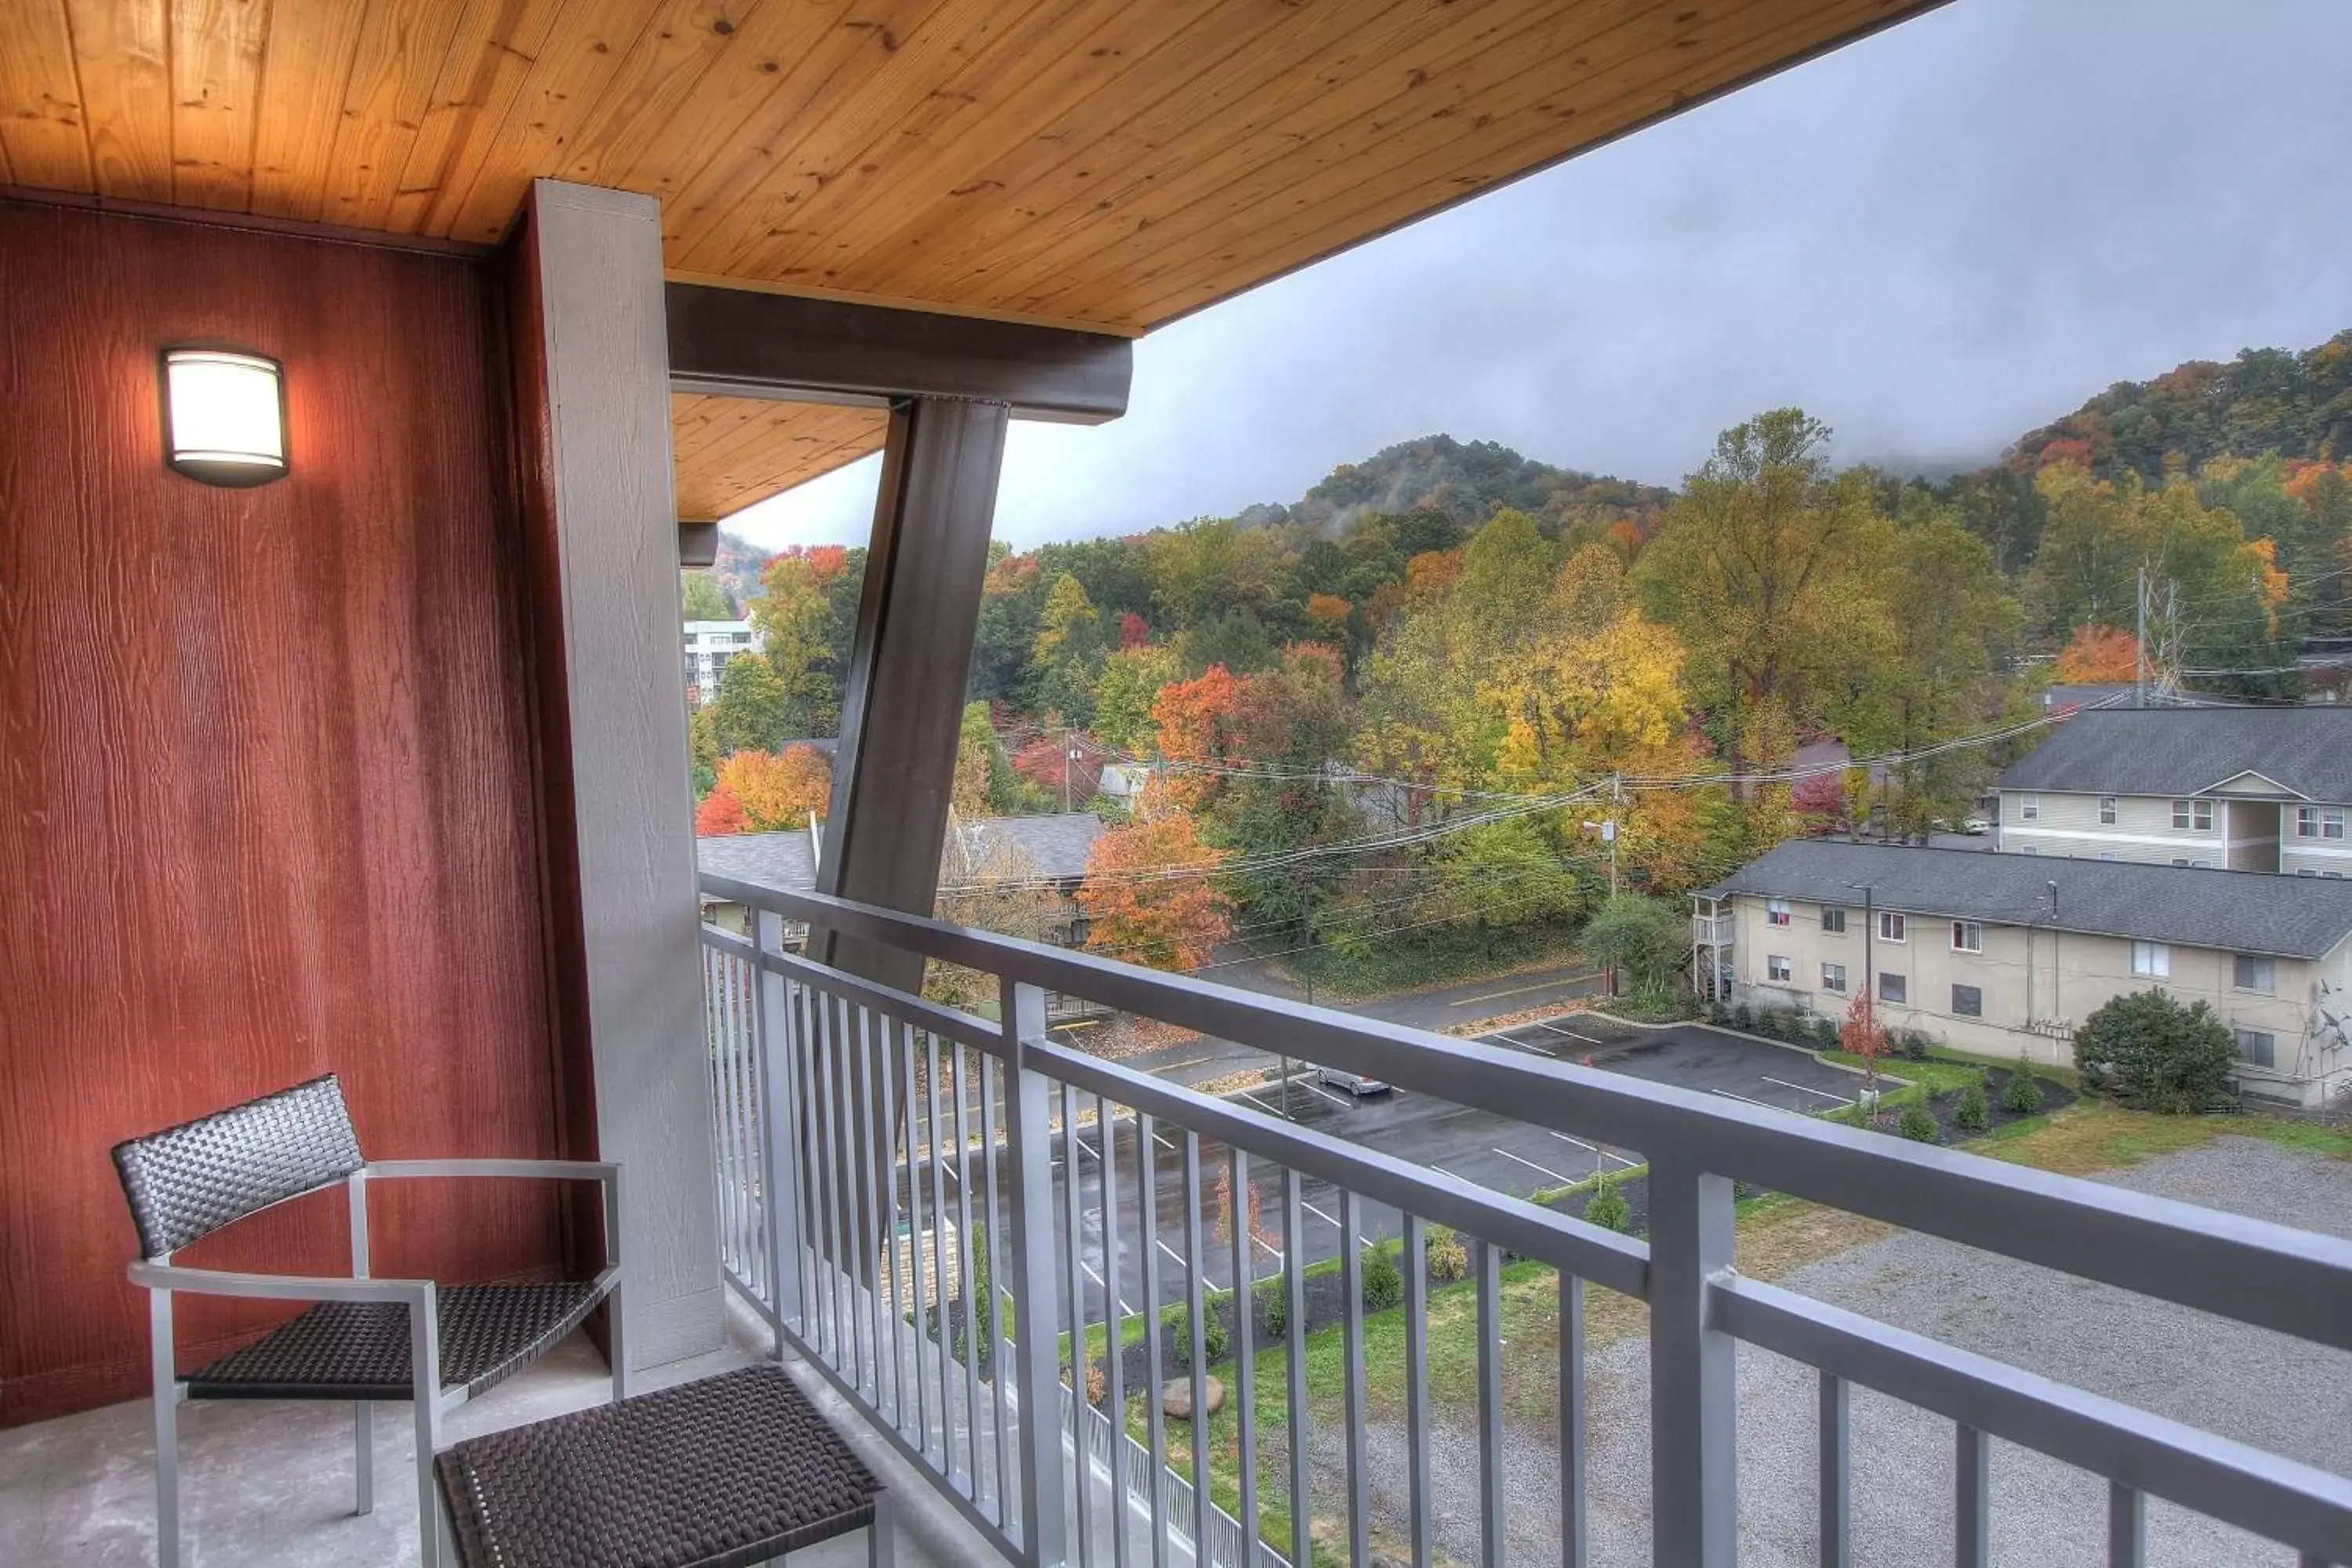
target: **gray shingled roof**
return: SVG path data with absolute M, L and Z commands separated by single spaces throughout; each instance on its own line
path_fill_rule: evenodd
M 2312 801 L 2352 802 L 2352 707 L 2305 706 L 2289 708 L 2230 708 L 2087 710 L 2074 715 L 2002 776 L 2000 787 L 2006 791 L 2193 796 L 2252 771 Z
M 1007 839 L 1047 879 L 1074 882 L 1083 878 L 1090 848 L 1104 830 L 1100 819 L 1089 812 L 980 819 L 964 825 L 964 831 L 977 837 L 982 853 L 996 838 Z M 796 891 L 814 889 L 815 867 L 806 829 L 708 837 L 697 839 L 699 868 L 714 874 Z
M 2352 932 L 2352 880 L 2298 878 L 2273 874 L 1873 844 L 1822 838 L 1785 842 L 1708 891 L 1862 907 L 1865 884 L 1880 909 L 2179 944 L 2307 959 L 2323 957 Z M 2057 883 L 2057 920 L 2050 919 L 2049 883 Z

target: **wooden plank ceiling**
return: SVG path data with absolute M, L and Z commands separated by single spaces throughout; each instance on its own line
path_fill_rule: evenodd
M 506 232 L 534 175 L 646 191 L 663 198 L 668 264 L 678 274 L 1135 333 L 1933 4 L 1934 0 L 7 0 L 0 4 L 0 183 L 480 242 Z M 770 419 L 770 437 L 812 452 L 840 431 L 806 410 Z

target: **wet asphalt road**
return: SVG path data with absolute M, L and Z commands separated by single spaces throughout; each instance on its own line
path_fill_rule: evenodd
M 1232 1242 L 1218 1239 L 1218 1173 L 1228 1168 L 1229 1149 L 1211 1137 L 1198 1139 L 1199 1200 L 1188 1205 L 1185 1186 L 1188 1133 L 1162 1123 L 1152 1129 L 1154 1226 L 1144 1229 L 1137 1121 L 1122 1112 L 1111 1133 L 1117 1268 L 1105 1263 L 1103 1142 L 1090 1098 L 1082 1096 L 1077 1142 L 1080 1279 L 1089 1321 L 1100 1321 L 1108 1284 L 1114 1280 L 1123 1313 L 1155 1297 L 1164 1303 L 1185 1299 L 1192 1247 L 1197 1244 L 1204 1289 L 1225 1289 L 1236 1277 Z M 1277 1084 L 1237 1094 L 1233 1101 L 1411 1161 L 1494 1190 L 1523 1195 L 1587 1179 L 1599 1168 L 1622 1169 L 1637 1156 L 1606 1139 L 1591 1142 L 1422 1094 L 1396 1090 L 1357 1099 L 1301 1071 L 1290 1080 L 1286 1099 Z M 1501 1047 L 1572 1061 L 1757 1105 L 1811 1113 L 1849 1101 L 1859 1079 L 1800 1049 L 1694 1026 L 1643 1031 L 1579 1014 L 1486 1037 Z M 1259 1197 L 1259 1237 L 1251 1241 L 1251 1276 L 1260 1279 L 1281 1269 L 1285 1247 L 1280 1171 L 1265 1159 L 1255 1159 L 1248 1178 Z M 1309 1264 L 1339 1255 L 1344 1202 L 1330 1182 L 1303 1180 L 1300 1245 Z M 1066 1138 L 1056 1133 L 1053 1215 L 1058 1237 L 1057 1294 L 1067 1303 Z M 1365 1200 L 1355 1229 L 1365 1242 L 1400 1233 L 1397 1211 Z M 958 1207 L 952 1161 L 941 1173 L 951 1222 Z M 974 1151 L 974 1202 L 985 1208 L 985 1184 Z M 930 1201 L 928 1164 L 922 1200 L 927 1226 Z M 1197 1237 L 1187 1229 L 1188 1208 L 1198 1214 Z

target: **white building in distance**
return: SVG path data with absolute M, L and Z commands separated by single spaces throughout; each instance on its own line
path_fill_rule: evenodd
M 764 643 L 750 620 L 689 620 L 683 626 L 684 679 L 689 703 L 706 707 L 715 700 L 720 678 L 729 661 L 738 654 L 761 652 Z

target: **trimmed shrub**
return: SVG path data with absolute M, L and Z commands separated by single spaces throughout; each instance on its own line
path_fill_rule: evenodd
M 1924 1142 L 1937 1142 L 1939 1130 L 1934 1116 L 1924 1105 L 1915 1101 L 1904 1107 L 1897 1120 L 1897 1131 L 1903 1138 Z
M 1278 1340 L 1286 1337 L 1287 1327 L 1287 1295 L 1285 1280 L 1276 1279 L 1260 1283 L 1255 1289 L 1258 1324 L 1269 1339 Z
M 1402 1302 L 1404 1292 L 1403 1277 L 1395 1259 L 1384 1247 L 1375 1244 L 1365 1247 L 1361 1258 L 1361 1287 L 1363 1304 L 1367 1310 L 1379 1311 L 1395 1307 Z
M 1430 1229 L 1424 1244 L 1425 1267 L 1429 1277 L 1441 1282 L 1457 1281 L 1466 1277 L 1469 1267 L 1468 1249 L 1450 1226 L 1436 1225 Z
M 1763 1008 L 1757 1011 L 1754 1021 L 1754 1032 L 1768 1037 L 1778 1038 L 1783 1035 L 1783 1014 L 1778 1009 Z
M 1748 1005 L 1743 1002 L 1734 1007 L 1732 1015 L 1732 1023 L 1734 1027 L 1743 1030 L 1750 1029 L 1753 1022 L 1751 1010 Z
M 2074 1036 L 2075 1059 L 2087 1087 L 2140 1109 L 2167 1113 L 2195 1112 L 2227 1105 L 2238 1053 L 2230 1029 L 2206 1001 L 2185 1005 L 2162 990 L 2153 989 L 2115 997 L 2093 1013 Z
M 1631 1218 L 1630 1205 L 1612 1178 L 1602 1178 L 1587 1205 L 1583 1216 L 1586 1221 L 1607 1230 L 1622 1232 L 1627 1228 Z
M 2042 1106 L 2044 1096 L 2038 1081 L 2031 1072 L 2021 1066 L 2011 1072 L 2002 1092 L 2001 1100 L 2004 1109 L 2013 1114 L 2024 1115 L 2038 1111 Z
M 1192 1363 L 1192 1340 L 1189 1305 L 1180 1303 L 1164 1310 L 1162 1316 L 1163 1332 L 1168 1336 L 1175 1360 L 1188 1367 Z M 1203 1341 L 1204 1363 L 1214 1363 L 1223 1361 L 1226 1354 L 1226 1332 L 1221 1317 L 1213 1307 L 1204 1309 L 1206 1326 Z
M 1915 1029 L 1901 1032 L 1899 1047 L 1900 1054 L 1907 1059 L 1923 1060 L 1927 1058 L 1931 1043 L 1930 1037 L 1923 1032 Z
M 1954 1111 L 1954 1121 L 1957 1126 L 1969 1131 L 1983 1131 L 1990 1127 L 1990 1109 L 1984 1083 L 1980 1079 L 1969 1084 L 1962 1090 Z
M 1107 1395 L 1107 1374 L 1101 1363 L 1090 1357 L 1087 1363 L 1085 1381 L 1086 1397 L 1090 1405 L 1100 1406 Z

